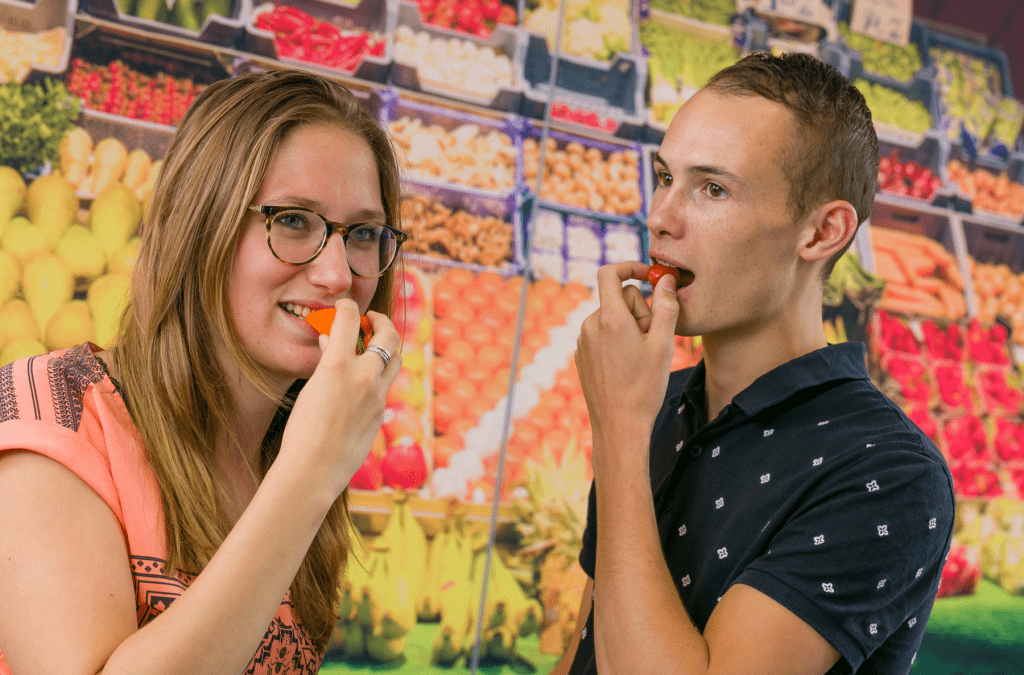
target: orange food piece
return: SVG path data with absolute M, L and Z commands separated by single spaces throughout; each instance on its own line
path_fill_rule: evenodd
M 331 329 L 336 313 L 335 308 L 326 308 L 312 312 L 306 317 L 306 321 L 317 330 L 317 332 L 323 335 L 330 335 Z M 368 317 L 364 315 L 360 315 L 360 329 L 364 342 L 368 342 L 372 335 L 372 325 Z

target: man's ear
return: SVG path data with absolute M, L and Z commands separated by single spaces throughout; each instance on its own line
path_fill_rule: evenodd
M 801 243 L 799 254 L 805 261 L 812 262 L 829 258 L 844 248 L 855 233 L 859 222 L 857 212 L 850 203 L 842 200 L 835 200 L 820 207 L 814 213 L 806 231 L 806 236 Z

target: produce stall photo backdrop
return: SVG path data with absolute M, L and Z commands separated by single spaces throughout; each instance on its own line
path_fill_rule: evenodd
M 931 436 L 950 462 L 958 493 L 957 532 L 914 674 L 1004 675 L 1024 668 L 1024 262 L 1024 106 L 1015 97 L 1008 55 L 919 16 L 889 35 L 866 29 L 847 0 L 794 2 L 804 14 L 787 14 L 781 3 L 726 0 L 357 0 L 285 0 L 260 4 L 247 0 L 0 0 L 0 363 L 89 340 L 108 348 L 124 304 L 149 195 L 176 125 L 195 96 L 210 83 L 254 70 L 305 68 L 345 83 L 392 134 L 403 164 L 402 226 L 410 234 L 399 276 L 395 321 L 403 335 L 403 368 L 389 394 L 384 425 L 349 491 L 359 541 L 342 586 L 340 615 L 322 673 L 354 671 L 548 673 L 570 641 L 586 577 L 577 563 L 590 480 L 591 427 L 572 355 L 581 321 L 597 307 L 595 270 L 608 262 L 648 259 L 645 218 L 652 191 L 651 159 L 673 114 L 713 73 L 753 50 L 809 52 L 839 68 L 864 93 L 876 121 L 881 162 L 875 210 L 828 283 L 822 323 L 829 342 L 864 341 L 873 380 Z M 673 370 L 700 360 L 700 338 L 677 337 Z

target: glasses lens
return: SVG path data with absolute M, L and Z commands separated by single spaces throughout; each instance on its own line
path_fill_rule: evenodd
M 316 255 L 325 237 L 326 225 L 322 219 L 310 212 L 298 210 L 282 211 L 273 217 L 270 228 L 269 241 L 274 253 L 283 260 L 290 263 L 299 264 L 306 262 Z
M 350 231 L 347 240 L 346 249 L 349 265 L 354 272 L 361 276 L 374 277 L 379 275 L 390 266 L 396 255 L 398 242 L 393 232 L 382 225 L 369 224 L 360 226 Z

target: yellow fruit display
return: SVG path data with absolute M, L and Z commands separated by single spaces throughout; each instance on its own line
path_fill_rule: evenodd
M 141 242 L 140 238 L 135 236 L 124 245 L 115 251 L 108 261 L 108 272 L 131 275 L 138 257 Z
M 83 278 L 90 282 L 105 272 L 107 264 L 107 255 L 98 238 L 86 227 L 76 224 L 67 229 L 55 248 L 55 254 L 66 262 L 76 278 Z
M 19 339 L 9 344 L 0 351 L 0 367 L 19 359 L 41 354 L 46 352 L 44 345 L 37 340 L 31 340 Z
M 142 217 L 142 205 L 134 192 L 119 182 L 115 181 L 99 194 L 89 207 L 89 227 L 100 241 L 109 258 L 137 232 Z
M 40 328 L 33 312 L 26 302 L 18 297 L 10 300 L 0 308 L 0 350 L 15 341 L 39 341 L 41 336 Z
M 118 334 L 120 320 L 129 298 L 130 279 L 126 275 L 118 274 L 106 274 L 96 279 L 90 286 L 87 295 L 87 302 L 92 315 L 95 326 L 95 342 L 104 349 L 109 349 L 115 344 Z
M 40 327 L 45 327 L 56 311 L 71 300 L 74 294 L 74 276 L 66 262 L 57 256 L 50 255 L 31 261 L 25 266 L 22 277 L 22 294 L 34 314 Z
M 17 294 L 21 284 L 21 266 L 17 259 L 7 251 L 0 250 L 0 307 Z
M 79 201 L 75 193 L 75 189 L 65 177 L 57 173 L 52 173 L 34 180 L 27 188 L 26 209 L 29 220 L 44 231 L 51 246 L 55 245 L 65 231 L 74 223 L 79 207 Z
M 35 259 L 49 255 L 53 251 L 44 231 L 30 222 L 25 218 L 18 216 L 8 222 L 3 235 L 0 239 L 0 248 L 10 253 L 23 265 Z
M 27 188 L 21 174 L 13 168 L 6 166 L 0 166 L 0 234 L 2 234 L 4 227 L 21 209 L 25 199 Z
M 95 332 L 95 326 L 87 303 L 82 300 L 72 300 L 60 308 L 47 323 L 43 341 L 46 349 L 51 351 L 69 348 L 93 340 Z

